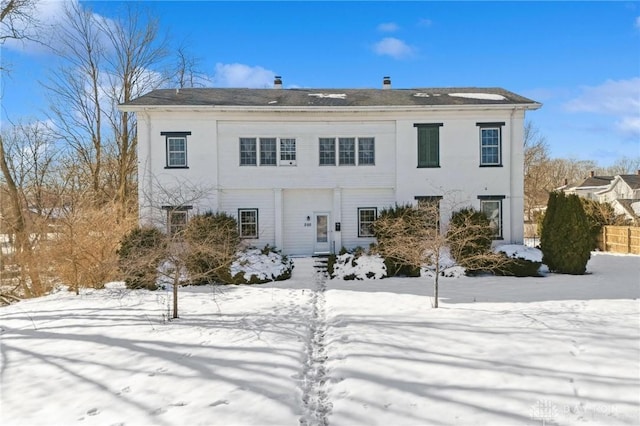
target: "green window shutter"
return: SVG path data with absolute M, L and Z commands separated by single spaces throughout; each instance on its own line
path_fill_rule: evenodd
M 418 126 L 418 167 L 439 167 L 439 126 Z

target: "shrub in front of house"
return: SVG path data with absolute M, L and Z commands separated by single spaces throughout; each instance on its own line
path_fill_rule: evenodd
M 501 276 L 532 277 L 537 277 L 541 276 L 539 270 L 542 264 L 542 254 L 540 250 L 536 248 L 528 247 L 521 245 L 504 245 L 496 248 L 495 252 L 504 256 L 505 261 L 500 263 L 500 267 L 495 270 L 495 274 Z
M 395 206 L 387 208 L 381 210 L 377 220 L 374 223 L 373 228 L 377 244 L 373 245 L 370 251 L 373 254 L 377 253 L 383 256 L 387 276 L 391 277 L 396 276 L 419 277 L 421 269 L 420 265 L 411 265 L 391 255 L 385 255 L 388 246 L 394 246 L 397 238 L 402 237 L 390 232 L 381 225 L 385 218 L 400 220 L 406 215 L 420 215 L 425 216 L 424 212 L 421 211 L 410 204 L 396 204 Z M 411 229 L 406 229 L 407 234 L 413 232 Z M 427 224 L 427 217 L 423 223 Z
M 341 250 L 339 255 L 331 255 L 327 266 L 327 270 L 331 279 L 356 280 L 379 279 L 387 277 L 385 262 L 383 258 L 377 254 L 368 254 L 361 246 L 349 251 L 345 249 Z
M 220 282 L 227 284 L 260 284 L 268 282 L 287 280 L 291 277 L 294 266 L 292 260 L 274 247 L 267 245 L 262 249 L 252 248 L 236 253 L 235 259 L 227 270 L 222 274 L 222 278 Z
M 469 207 L 457 211 L 452 213 L 447 233 L 447 237 L 450 253 L 457 264 L 465 268 L 468 275 L 474 275 L 486 269 L 492 269 L 489 256 L 484 256 L 491 252 L 493 232 L 489 220 L 484 213 Z
M 573 194 L 567 195 L 561 192 L 552 192 L 549 197 L 548 204 L 543 223 L 540 245 L 543 255 L 543 263 L 547 265 L 550 271 L 577 275 L 584 274 L 593 244 L 591 232 L 588 220 L 579 197 Z
M 202 284 L 221 281 L 225 276 L 234 259 L 240 245 L 240 240 L 236 218 L 223 212 L 208 212 L 193 217 L 184 229 L 183 236 L 189 250 L 185 259 L 185 264 L 191 280 L 195 284 Z
M 165 235 L 161 231 L 154 227 L 143 227 L 134 229 L 125 235 L 120 242 L 120 247 L 117 252 L 119 259 L 119 269 L 124 275 L 127 288 L 135 289 L 142 288 L 153 290 L 157 289 L 158 268 L 165 256 L 165 251 L 167 247 L 167 240 Z

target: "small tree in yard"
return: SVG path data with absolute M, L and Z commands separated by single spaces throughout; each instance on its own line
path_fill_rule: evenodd
M 540 247 L 543 253 L 543 261 L 551 271 L 570 274 L 584 274 L 586 270 L 586 265 L 589 259 L 593 241 L 588 220 L 578 195 L 567 195 L 561 192 L 552 192 L 549 197 L 547 209 L 542 224 Z
M 440 256 L 452 241 L 461 246 L 469 243 L 480 234 L 489 232 L 491 226 L 487 223 L 473 225 L 467 221 L 449 223 L 447 232 L 442 232 L 440 228 L 440 211 L 439 202 L 422 202 L 415 206 L 403 206 L 392 215 L 381 215 L 374 223 L 374 232 L 382 237 L 377 247 L 377 251 L 384 257 L 390 257 L 416 268 L 426 265 L 432 266 L 434 270 L 433 280 L 434 290 L 433 308 L 438 308 L 439 277 L 441 273 Z M 507 261 L 503 256 L 489 251 L 477 255 L 473 262 L 482 263 L 485 269 L 497 268 Z M 475 227 L 476 232 L 472 232 L 471 227 Z

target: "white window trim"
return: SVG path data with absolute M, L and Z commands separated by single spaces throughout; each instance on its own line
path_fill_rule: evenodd
M 319 166 L 341 166 L 345 167 L 362 166 L 375 166 L 376 151 L 375 136 L 323 136 L 318 138 L 318 162 Z M 334 140 L 334 163 L 321 164 L 320 160 L 320 140 L 323 139 Z M 354 163 L 341 163 L 340 141 L 346 139 L 353 139 L 354 143 L 354 152 L 353 150 L 354 159 Z M 371 139 L 373 142 L 373 163 L 360 163 L 360 139 Z
M 161 132 L 160 134 L 165 137 L 165 169 L 181 169 L 188 168 L 188 141 L 187 136 L 191 135 L 191 131 L 171 131 L 167 132 Z M 169 146 L 170 144 L 170 140 L 176 140 L 178 139 L 182 139 L 184 143 L 184 150 L 171 151 Z M 179 164 L 171 164 L 170 155 L 172 153 L 184 153 L 184 162 Z
M 297 142 L 296 138 L 288 137 L 283 137 L 278 139 L 277 146 L 277 154 L 278 162 L 280 166 L 297 166 Z M 283 142 L 286 141 L 292 142 L 293 151 L 283 150 Z M 283 159 L 283 155 L 292 153 L 293 153 L 293 158 L 289 159 Z
M 259 209 L 255 208 L 243 208 L 238 210 L 238 230 L 240 238 L 245 239 L 257 239 L 259 234 Z M 245 225 L 242 221 L 242 212 L 254 212 L 255 214 L 255 234 L 247 235 L 243 234 L 243 225 Z M 248 223 L 247 221 L 246 225 L 247 225 L 254 224 L 254 222 Z
M 502 129 L 505 124 L 504 122 L 496 122 L 494 123 L 475 123 L 479 128 L 479 163 L 481 167 L 503 167 L 503 133 Z M 496 147 L 498 152 L 497 162 L 485 162 L 483 159 L 483 153 L 482 136 L 484 130 L 497 130 L 498 136 L 497 146 L 495 145 L 485 146 L 488 148 Z
M 498 203 L 498 215 L 497 220 L 498 224 L 496 233 L 493 237 L 494 240 L 502 240 L 504 237 L 504 231 L 503 214 L 504 202 L 505 196 L 479 196 L 480 204 L 480 211 L 484 213 L 483 205 L 486 203 Z M 493 219 L 487 218 L 491 221 Z
M 358 238 L 370 238 L 374 237 L 374 235 L 373 230 L 371 234 L 372 235 L 363 235 L 361 232 L 362 227 L 361 226 L 363 222 L 362 221 L 361 212 L 368 211 L 373 211 L 374 213 L 374 218 L 372 222 L 371 221 L 372 225 L 373 223 L 377 218 L 377 208 L 375 207 L 360 207 L 362 208 L 358 208 L 358 214 L 357 218 L 358 224 L 357 223 L 358 234 Z
M 297 138 L 293 137 L 256 136 L 243 136 L 238 139 L 239 153 L 239 165 L 242 167 L 263 167 L 286 166 L 297 166 Z M 275 164 L 262 164 L 262 158 L 261 141 L 266 139 L 273 139 L 276 143 L 276 159 Z M 241 140 L 246 140 L 254 140 L 255 146 L 256 159 L 255 163 L 247 164 L 242 164 L 242 149 Z M 284 140 L 293 141 L 293 145 L 294 149 L 293 154 L 294 159 L 288 160 L 283 160 L 282 156 L 285 151 L 282 150 L 282 141 Z

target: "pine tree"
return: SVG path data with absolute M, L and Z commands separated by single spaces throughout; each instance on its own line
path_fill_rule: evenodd
M 587 216 L 577 195 L 567 195 L 555 192 L 550 194 L 549 200 L 541 232 L 541 249 L 543 253 L 543 262 L 548 266 L 550 271 L 571 274 L 584 274 L 586 270 L 586 265 L 590 257 L 591 243 L 590 227 Z
M 555 217 L 557 209 L 558 199 L 558 192 L 550 192 L 547 206 L 540 231 L 540 248 L 543 253 L 543 263 L 546 264 L 550 271 L 555 271 L 556 267 L 555 260 L 557 257 L 555 249 L 555 244 L 556 230 L 554 229 L 557 222 Z

